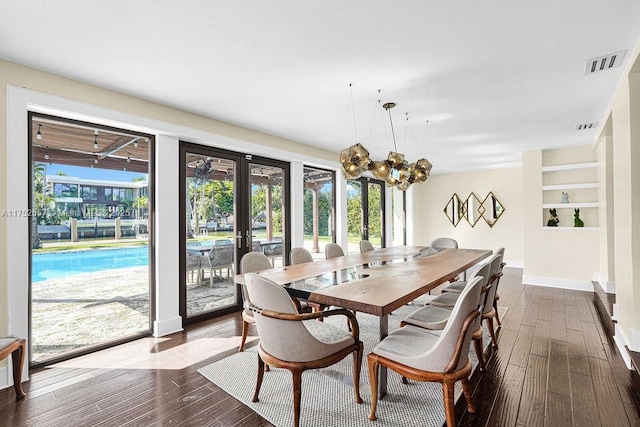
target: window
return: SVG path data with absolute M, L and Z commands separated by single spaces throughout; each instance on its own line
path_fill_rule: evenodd
M 81 197 L 85 200 L 97 200 L 97 187 L 95 186 L 82 186 L 80 187 Z
M 54 197 L 78 197 L 78 184 L 54 183 Z

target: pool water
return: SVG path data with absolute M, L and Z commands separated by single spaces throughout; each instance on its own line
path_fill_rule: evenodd
M 148 265 L 149 255 L 147 246 L 113 249 L 99 249 L 79 251 L 70 251 L 32 254 L 32 282 L 36 282 L 79 274 L 115 269 Z

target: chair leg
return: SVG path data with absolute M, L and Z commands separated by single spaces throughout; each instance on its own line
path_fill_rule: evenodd
M 238 352 L 242 352 L 244 350 L 244 346 L 247 338 L 248 333 L 249 323 L 244 320 L 243 319 L 242 330 L 242 335 L 241 342 L 239 347 Z
M 358 404 L 362 403 L 362 399 L 360 395 L 359 387 L 360 383 L 360 375 L 363 353 L 363 346 L 361 343 L 358 350 L 353 352 L 353 376 L 355 396 L 355 400 Z
M 493 322 L 493 318 L 490 317 L 486 319 L 486 321 L 487 325 L 492 342 L 492 346 L 497 349 L 498 348 L 498 344 L 495 333 Z
M 499 326 L 501 325 L 501 321 L 499 317 L 497 302 L 497 299 L 494 299 L 493 306 L 495 311 L 495 315 L 496 321 Z
M 300 419 L 300 413 L 301 391 L 301 382 L 302 370 L 298 369 L 292 369 L 293 383 L 293 401 L 294 411 L 294 427 L 299 427 Z
M 23 338 L 19 342 L 19 347 L 12 352 L 13 378 L 14 384 L 14 388 L 16 395 L 16 400 L 21 400 L 25 398 L 25 394 L 22 388 L 22 372 L 25 356 L 25 346 L 26 342 Z
M 484 356 L 482 335 L 480 335 L 480 337 L 476 339 L 475 336 L 473 340 L 477 358 L 478 358 L 479 368 L 480 372 L 486 372 L 486 364 Z
M 455 418 L 454 399 L 454 395 L 455 381 L 446 381 L 442 383 L 443 390 L 444 406 L 445 406 L 446 422 L 447 427 L 455 427 Z
M 467 402 L 467 411 L 470 413 L 475 413 L 476 411 L 475 405 L 473 404 L 471 396 L 471 392 L 469 382 L 467 378 L 464 378 L 461 380 L 462 384 L 463 392 Z
M 258 355 L 258 370 L 256 386 L 252 400 L 252 402 L 257 402 L 259 401 L 258 397 L 262 382 L 264 373 L 264 369 L 265 365 L 263 360 Z
M 368 358 L 368 369 L 370 385 L 371 393 L 371 399 L 372 399 L 370 412 L 368 418 L 372 421 L 376 420 L 376 412 L 378 396 L 378 384 L 379 374 L 378 363 L 376 358 L 369 355 Z

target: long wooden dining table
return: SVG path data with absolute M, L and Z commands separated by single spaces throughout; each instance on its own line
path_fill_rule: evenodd
M 492 250 L 466 249 L 447 249 L 435 251 L 430 248 L 418 246 L 396 246 L 363 253 L 260 271 L 258 273 L 281 285 L 292 295 L 323 306 L 335 306 L 379 316 L 379 339 L 384 339 L 388 334 L 388 317 L 390 313 L 468 269 L 492 254 Z M 387 384 L 386 369 L 382 368 L 380 373 L 379 390 L 380 398 L 386 394 Z M 244 284 L 244 277 L 240 274 L 235 276 L 236 283 Z

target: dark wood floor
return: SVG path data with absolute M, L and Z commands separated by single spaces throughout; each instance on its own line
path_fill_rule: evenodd
M 509 307 L 499 334 L 500 349 L 491 351 L 487 374 L 472 377 L 477 414 L 466 414 L 462 404 L 457 406 L 457 419 L 462 426 L 640 426 L 640 383 L 636 374 L 627 370 L 614 344 L 608 338 L 598 320 L 590 293 L 538 287 L 523 286 L 516 270 L 507 269 L 500 285 L 501 305 Z M 189 327 L 186 331 L 163 339 L 144 339 L 80 358 L 57 366 L 32 371 L 30 382 L 25 384 L 27 399 L 15 404 L 12 389 L 0 390 L 0 426 L 148 426 L 152 425 L 195 426 L 265 426 L 270 424 L 198 374 L 198 368 L 233 353 L 241 328 L 241 317 L 237 314 Z

